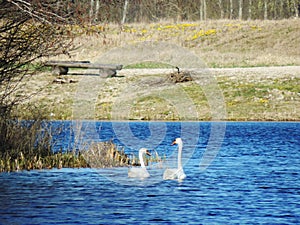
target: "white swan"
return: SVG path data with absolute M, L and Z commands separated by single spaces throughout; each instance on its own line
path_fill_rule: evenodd
M 175 179 L 182 180 L 186 178 L 186 176 L 183 170 L 182 164 L 181 160 L 182 154 L 183 143 L 181 138 L 176 138 L 175 141 L 173 141 L 172 145 L 177 144 L 178 146 L 178 168 L 176 169 L 167 169 L 164 171 L 163 178 L 165 180 L 173 180 Z
M 142 167 L 132 167 L 128 169 L 128 177 L 135 178 L 146 178 L 150 176 L 150 175 L 147 170 L 144 163 L 143 156 L 145 154 L 152 156 L 146 148 L 141 148 L 139 151 L 139 158 L 141 166 Z

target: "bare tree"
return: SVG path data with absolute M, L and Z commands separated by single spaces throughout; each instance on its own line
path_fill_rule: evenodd
M 200 0 L 171 0 L 167 1 L 163 0 L 155 0 L 153 1 L 147 0 L 82 0 L 73 1 L 76 8 L 81 9 L 76 15 L 82 17 L 85 22 L 112 22 L 116 23 L 129 22 L 142 22 L 157 21 L 161 19 L 188 20 L 223 19 L 221 18 L 240 19 L 246 18 L 251 19 L 276 19 L 295 17 L 299 17 L 299 0 L 216 0 L 212 1 Z M 57 1 L 57 9 L 60 9 L 64 3 L 72 1 L 61 1 Z
M 252 18 L 252 0 L 249 0 L 249 4 L 248 8 L 249 6 L 248 11 L 248 20 L 251 20 Z
M 220 18 L 223 19 L 224 19 L 224 14 L 223 1 L 221 0 L 219 0 L 220 14 Z
M 90 23 L 92 23 L 94 15 L 94 0 L 90 0 L 90 12 L 89 10 Z
M 101 1 L 99 0 L 90 0 L 89 15 L 89 20 L 90 24 L 92 24 L 96 22 L 98 22 L 99 17 L 99 13 L 101 4 Z
M 57 5 L 55 1 L 44 1 L 38 0 L 32 1 L 18 0 L 0 1 L 0 4 L 0 66 L 0 116 L 8 115 L 13 107 L 21 102 L 28 97 L 25 92 L 21 95 L 14 95 L 20 87 L 21 81 L 26 77 L 34 73 L 34 70 L 30 70 L 31 64 L 37 60 L 46 57 L 61 54 L 67 54 L 72 42 L 62 24 L 68 23 L 66 11 L 62 10 L 62 14 L 57 14 Z
M 128 5 L 128 0 L 125 0 L 123 11 L 123 13 L 122 22 L 120 23 L 124 24 L 126 20 L 127 11 Z
M 242 20 L 243 14 L 243 0 L 239 0 L 239 20 Z
M 278 12 L 280 11 L 280 7 L 278 3 L 278 0 L 273 0 L 273 9 L 274 13 L 273 18 L 278 19 L 280 16 Z
M 292 0 L 293 8 L 294 8 L 295 16 L 297 19 L 299 16 L 300 7 L 300 3 L 298 0 L 298 4 L 296 0 Z
M 266 0 L 264 0 L 264 20 L 267 20 L 268 18 L 268 1 Z
M 280 18 L 283 18 L 284 16 L 284 1 L 280 1 L 280 9 L 279 10 Z
M 230 0 L 230 14 L 229 18 L 232 19 L 233 19 L 233 0 Z
M 95 20 L 98 21 L 99 12 L 100 6 L 100 0 L 97 0 L 96 3 L 95 16 Z
M 200 0 L 200 20 L 206 20 L 206 16 L 207 12 L 206 11 L 207 9 L 206 4 L 206 0 Z
M 203 0 L 203 9 L 204 15 L 203 13 L 204 17 L 204 20 L 208 19 L 207 18 L 207 7 L 206 0 Z

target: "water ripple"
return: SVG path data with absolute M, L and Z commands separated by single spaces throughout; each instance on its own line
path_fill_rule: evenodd
M 300 123 L 228 123 L 225 140 L 217 157 L 205 171 L 199 171 L 199 159 L 202 155 L 207 141 L 207 135 L 202 135 L 193 155 L 184 167 L 187 177 L 183 182 L 171 181 L 161 181 L 155 182 L 144 180 L 127 180 L 127 168 L 105 169 L 59 169 L 37 171 L 8 173 L 0 174 L 1 183 L 0 188 L 0 224 L 183 224 L 242 224 L 298 224 L 300 220 L 300 143 L 299 139 Z M 167 148 L 169 137 L 158 147 L 158 151 L 163 151 Z M 161 171 L 152 170 L 152 174 L 162 175 Z

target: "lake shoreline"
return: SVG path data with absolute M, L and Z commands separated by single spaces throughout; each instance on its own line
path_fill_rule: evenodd
M 31 78 L 31 82 L 24 90 L 33 92 L 38 89 L 44 88 L 32 98 L 29 103 L 39 108 L 43 117 L 48 120 L 76 120 L 75 111 L 85 109 L 92 111 L 91 115 L 77 117 L 81 120 L 121 121 L 123 120 L 136 121 L 211 121 L 215 120 L 222 121 L 300 121 L 300 66 L 287 66 L 283 67 L 261 67 L 239 68 L 204 68 L 197 71 L 201 74 L 192 76 L 196 82 L 172 83 L 166 77 L 176 69 L 124 69 L 118 72 L 119 77 L 106 78 L 86 76 L 86 73 L 92 74 L 95 70 L 76 70 L 76 76 L 71 69 L 70 75 L 60 76 L 67 80 L 72 79 L 78 82 L 61 84 L 53 83 L 55 76 L 49 72 L 45 72 Z M 212 118 L 209 105 L 203 91 L 202 81 L 212 81 L 219 90 L 220 102 L 223 106 L 223 117 Z M 194 106 L 199 117 L 185 118 L 177 114 L 175 109 L 169 101 L 171 92 L 175 99 L 177 94 L 187 94 L 191 100 L 190 104 Z M 129 112 L 113 117 L 113 107 L 125 101 L 131 107 Z M 87 99 L 81 100 L 78 96 L 85 95 L 85 91 L 96 91 L 92 95 L 94 100 Z M 22 119 L 28 119 L 25 108 L 21 106 L 18 117 Z M 80 102 L 81 106 L 74 104 L 74 101 Z M 194 73 L 195 69 L 188 70 Z M 97 89 L 93 88 L 98 85 Z

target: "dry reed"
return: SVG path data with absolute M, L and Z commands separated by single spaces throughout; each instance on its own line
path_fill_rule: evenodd
M 89 166 L 93 168 L 117 167 L 128 166 L 130 161 L 128 156 L 125 154 L 123 149 L 119 150 L 115 144 L 110 141 L 108 142 L 104 142 L 92 143 L 87 150 L 80 151 L 83 157 L 86 161 Z

